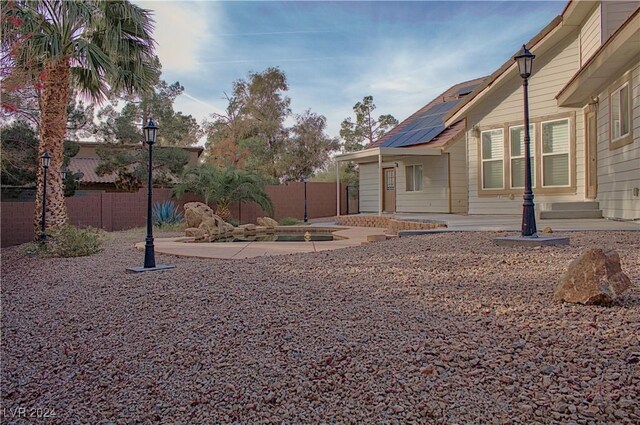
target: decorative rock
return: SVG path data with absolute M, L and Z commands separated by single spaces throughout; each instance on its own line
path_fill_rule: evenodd
M 269 217 L 261 217 L 257 218 L 256 222 L 259 226 L 263 226 L 267 228 L 274 228 L 279 225 L 278 224 L 275 220 Z
M 555 289 L 554 294 L 555 300 L 590 305 L 596 304 L 601 305 L 609 305 L 623 292 L 631 285 L 629 277 L 621 270 L 619 254 L 615 251 L 604 252 L 600 249 L 588 249 L 578 258 L 570 264 L 567 271 Z
M 194 228 L 199 226 L 205 217 L 211 217 L 215 215 L 213 210 L 205 204 L 200 202 L 190 202 L 184 204 L 185 218 L 187 222 L 188 227 Z
M 238 228 L 243 229 L 244 229 L 245 232 L 255 232 L 256 228 L 256 225 L 254 224 L 246 224 L 238 226 Z
M 548 234 L 553 233 L 553 229 L 550 227 L 548 226 L 544 228 L 542 232 Z
M 206 234 L 204 230 L 199 228 L 187 228 L 185 231 L 185 236 L 192 237 L 196 239 L 196 240 L 203 239 L 204 239 L 205 235 Z
M 212 209 L 205 204 L 200 202 L 192 202 L 184 204 L 185 216 L 188 226 L 188 233 L 186 230 L 184 235 L 194 237 L 197 239 L 204 239 L 206 235 L 211 238 L 229 233 L 233 230 L 233 226 L 227 223 L 214 213 Z M 196 230 L 200 230 L 198 233 Z

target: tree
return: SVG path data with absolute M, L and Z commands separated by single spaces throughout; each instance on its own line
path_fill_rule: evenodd
M 119 190 L 136 191 L 144 185 L 148 178 L 148 149 L 144 148 L 142 144 L 134 145 L 111 144 L 106 143 L 97 147 L 96 152 L 100 158 L 100 162 L 96 168 L 96 173 L 100 176 L 112 174 L 116 174 L 115 185 Z M 154 147 L 153 170 L 154 185 L 164 187 L 171 185 L 182 172 L 189 160 L 189 154 L 183 149 L 175 147 Z
M 326 126 L 326 118 L 308 110 L 304 113 L 296 116 L 296 123 L 289 131 L 290 135 L 284 149 L 282 179 L 286 181 L 299 181 L 309 178 L 330 159 L 329 154 L 339 148 L 339 141 L 325 134 Z
M 215 163 L 227 165 L 241 166 L 256 173 L 273 178 L 279 178 L 278 162 L 280 162 L 287 136 L 287 131 L 284 127 L 284 121 L 290 113 L 290 100 L 284 93 L 289 89 L 285 73 L 277 68 L 269 68 L 261 73 L 249 73 L 247 80 L 240 79 L 234 82 L 232 96 L 227 98 L 229 102 L 225 115 L 212 114 L 213 121 L 207 123 L 207 144 L 208 156 Z
M 201 134 L 201 130 L 196 119 L 189 115 L 185 115 L 181 112 L 176 112 L 173 107 L 176 97 L 184 92 L 184 88 L 179 82 L 169 85 L 165 80 L 160 80 L 158 75 L 152 91 L 136 97 L 129 96 L 124 99 L 126 103 L 119 113 L 115 108 L 119 99 L 114 96 L 112 104 L 101 109 L 98 113 L 98 119 L 101 121 L 97 129 L 98 135 L 108 142 L 116 142 L 128 144 L 140 142 L 141 133 L 139 123 L 148 121 L 151 116 L 162 130 L 158 134 L 158 144 L 162 146 L 188 146 L 196 144 Z M 160 67 L 159 62 L 156 58 L 157 67 Z
M 2 2 L 1 24 L 2 36 L 2 71 L 27 87 L 31 86 L 42 90 L 40 110 L 41 118 L 38 157 L 48 151 L 51 156 L 51 170 L 59 171 L 62 166 L 70 88 L 75 87 L 84 95 L 99 103 L 108 91 L 134 93 L 149 91 L 153 84 L 155 69 L 153 58 L 152 20 L 148 11 L 132 4 L 128 0 L 110 1 L 39 1 L 17 0 Z M 62 226 L 68 221 L 60 172 L 52 172 L 48 180 L 46 222 L 48 228 Z M 41 220 L 42 168 L 38 166 L 38 179 L 34 225 L 36 230 Z
M 346 118 L 341 124 L 340 136 L 344 141 L 344 151 L 349 152 L 358 151 L 364 149 L 366 145 L 372 144 L 399 123 L 392 115 L 380 115 L 377 120 L 372 116 L 373 112 L 376 108 L 372 96 L 365 96 L 362 102 L 357 102 L 353 108 L 355 115 L 355 122 L 352 121 L 350 117 Z
M 174 194 L 180 198 L 187 192 L 203 195 L 205 203 L 216 202 L 216 214 L 226 221 L 232 219 L 229 207 L 232 202 L 256 202 L 268 215 L 273 216 L 273 204 L 266 192 L 264 179 L 254 173 L 229 167 L 224 169 L 211 165 L 206 164 L 198 166 L 186 168 L 179 184 L 174 188 Z
M 1 160 L 1 185 L 8 186 L 35 187 L 37 179 L 37 173 L 41 163 L 38 154 L 38 140 L 36 131 L 27 122 L 18 120 L 0 128 L 0 139 L 2 151 Z M 64 184 L 64 197 L 73 196 L 79 185 L 79 179 L 83 176 L 82 173 L 74 173 L 68 172 Z M 68 167 L 71 158 L 79 152 L 80 147 L 78 143 L 70 140 L 64 140 L 63 167 Z

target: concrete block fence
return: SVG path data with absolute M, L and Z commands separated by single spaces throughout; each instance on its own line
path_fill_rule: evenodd
M 79 191 L 75 196 L 66 199 L 66 204 L 71 224 L 82 227 L 95 227 L 110 231 L 114 231 L 146 226 L 147 196 L 146 187 L 136 192 Z M 34 201 L 3 200 L 0 204 L 1 232 L 1 246 L 9 246 L 28 242 L 34 239 L 33 221 L 35 205 Z M 304 215 L 304 183 L 298 182 L 280 185 L 269 185 L 266 189 L 273 202 L 275 211 L 274 217 L 277 221 L 288 216 L 302 220 Z M 308 219 L 336 216 L 336 183 L 309 182 L 307 186 L 307 205 Z M 231 206 L 231 214 L 242 223 L 255 223 L 257 217 L 267 215 L 255 204 L 249 203 L 235 204 Z M 170 189 L 155 188 L 153 194 L 154 203 L 172 200 L 182 209 L 183 203 L 203 200 L 199 197 L 189 194 L 180 199 L 172 198 Z M 346 184 L 340 189 L 341 199 L 341 214 L 346 214 Z M 210 206 L 215 209 L 215 204 Z

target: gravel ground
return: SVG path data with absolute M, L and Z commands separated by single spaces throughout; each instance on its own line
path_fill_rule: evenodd
M 158 255 L 158 262 L 176 264 L 173 271 L 139 274 L 126 274 L 124 268 L 142 263 L 142 254 L 131 247 L 140 235 L 114 232 L 103 254 L 75 259 L 45 259 L 28 257 L 21 246 L 2 250 L 2 418 L 4 423 L 164 423 L 171 424 L 202 423 L 399 423 L 640 423 L 640 233 L 571 233 L 571 246 L 533 249 L 495 247 L 492 242 L 495 233 L 453 233 L 404 238 L 343 250 L 236 261 L 188 259 Z M 607 308 L 560 304 L 552 301 L 553 288 L 568 263 L 586 247 L 614 248 L 620 253 L 623 269 L 635 284 L 617 305 Z M 47 419 L 16 419 L 23 408 L 26 416 L 56 415 Z

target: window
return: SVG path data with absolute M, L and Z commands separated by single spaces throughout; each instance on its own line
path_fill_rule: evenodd
M 421 191 L 423 188 L 423 180 L 422 165 L 412 165 L 406 167 L 406 192 L 415 191 Z
M 611 133 L 612 143 L 630 134 L 630 112 L 629 85 L 627 82 L 611 93 Z
M 541 123 L 542 145 L 542 187 L 563 186 L 570 186 L 570 180 L 569 131 L 569 119 L 564 119 L 555 121 L 545 122 Z
M 390 169 L 385 171 L 385 178 L 386 190 L 389 191 L 394 191 L 395 189 L 395 171 L 394 169 Z
M 504 137 L 502 129 L 496 129 L 482 132 L 481 137 L 482 185 L 482 189 L 504 189 Z
M 524 188 L 525 184 L 525 156 L 524 133 L 524 126 L 510 127 L 510 144 L 511 188 Z M 535 146 L 534 125 L 530 124 L 529 128 L 530 140 L 530 154 L 532 186 L 535 186 Z

